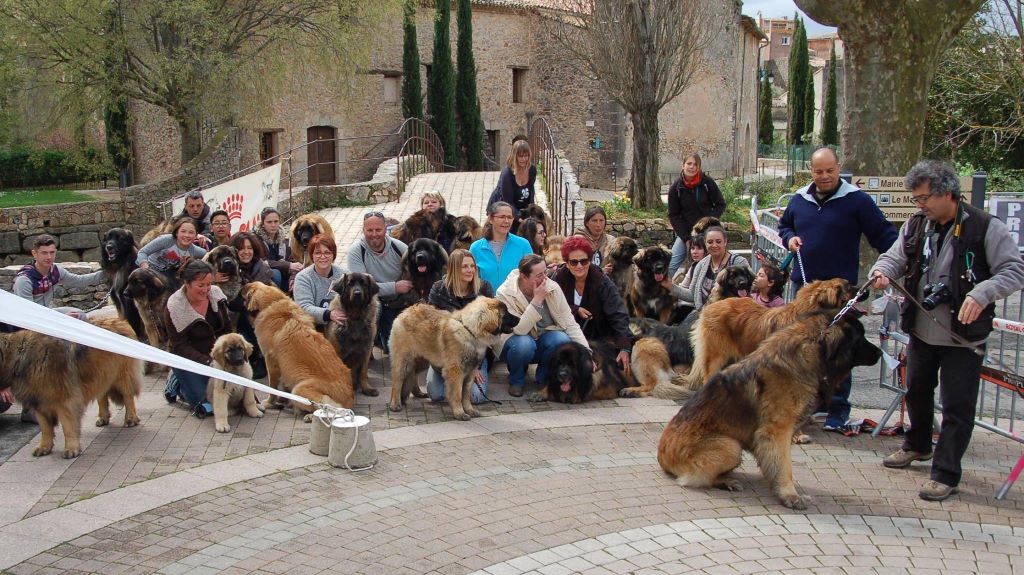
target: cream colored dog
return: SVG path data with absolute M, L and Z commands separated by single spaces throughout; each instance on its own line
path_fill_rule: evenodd
M 230 431 L 229 415 L 242 409 L 249 417 L 262 418 L 264 409 L 256 400 L 253 389 L 214 378 L 209 378 L 206 397 L 212 403 L 216 430 L 222 433 Z M 248 361 L 254 347 L 237 333 L 229 333 L 218 337 L 211 352 L 211 367 L 232 373 L 247 379 L 252 379 L 252 370 Z

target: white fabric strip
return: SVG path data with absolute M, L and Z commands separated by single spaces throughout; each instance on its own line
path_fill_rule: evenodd
M 0 321 L 25 329 L 106 351 L 168 366 L 211 377 L 217 378 L 307 405 L 313 405 L 307 398 L 274 389 L 262 384 L 241 377 L 173 354 L 109 331 L 21 298 L 0 289 Z

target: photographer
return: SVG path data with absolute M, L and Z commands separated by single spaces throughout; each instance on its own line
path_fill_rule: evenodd
M 891 280 L 906 276 L 905 289 L 921 303 L 927 314 L 907 298 L 902 307 L 902 329 L 911 336 L 908 348 L 906 402 L 911 424 L 901 449 L 883 459 L 883 466 L 902 469 L 914 462 L 932 459 L 932 422 L 934 407 L 934 390 L 941 374 L 942 425 L 929 479 L 918 493 L 923 500 L 940 501 L 957 492 L 962 473 L 960 461 L 972 436 L 983 357 L 961 342 L 965 340 L 983 349 L 992 326 L 996 301 L 1024 288 L 1024 264 L 1004 222 L 962 201 L 956 172 L 941 162 L 925 159 L 910 169 L 905 184 L 919 210 L 901 229 L 897 241 L 879 259 L 869 273 L 875 289 L 887 288 Z

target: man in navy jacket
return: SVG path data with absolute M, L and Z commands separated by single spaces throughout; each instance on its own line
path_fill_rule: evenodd
M 865 235 L 872 247 L 884 254 L 897 238 L 897 229 L 885 217 L 869 195 L 840 178 L 840 165 L 834 151 L 826 147 L 816 150 L 811 159 L 812 183 L 798 191 L 790 201 L 780 221 L 779 233 L 789 249 L 800 254 L 804 270 L 795 264 L 791 276 L 797 288 L 810 281 L 838 278 L 844 278 L 853 285 L 857 285 L 860 256 L 860 236 Z M 849 396 L 853 381 L 849 376 L 837 389 L 830 405 L 825 424 L 826 430 L 842 430 L 849 416 L 850 410 Z

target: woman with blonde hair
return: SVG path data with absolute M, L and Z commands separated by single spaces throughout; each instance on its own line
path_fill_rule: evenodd
M 450 255 L 445 276 L 433 284 L 428 297 L 428 302 L 441 310 L 450 311 L 461 309 L 480 296 L 494 297 L 494 289 L 488 281 L 480 278 L 474 256 L 466 249 L 456 249 Z M 474 374 L 474 385 L 471 392 L 471 403 L 476 404 L 487 401 L 486 394 L 488 379 L 488 361 L 485 356 L 481 365 Z M 442 375 L 430 366 L 426 377 L 428 394 L 433 402 L 441 402 L 445 400 L 445 385 Z
M 532 153 L 529 143 L 525 140 L 517 140 L 512 145 L 506 160 L 506 166 L 502 171 L 499 177 L 498 184 L 488 200 L 488 208 L 496 202 L 501 201 L 508 203 L 513 207 L 513 224 L 511 230 L 513 234 L 517 232 L 520 221 L 520 212 L 535 201 L 535 184 L 537 173 L 536 168 L 532 163 Z

